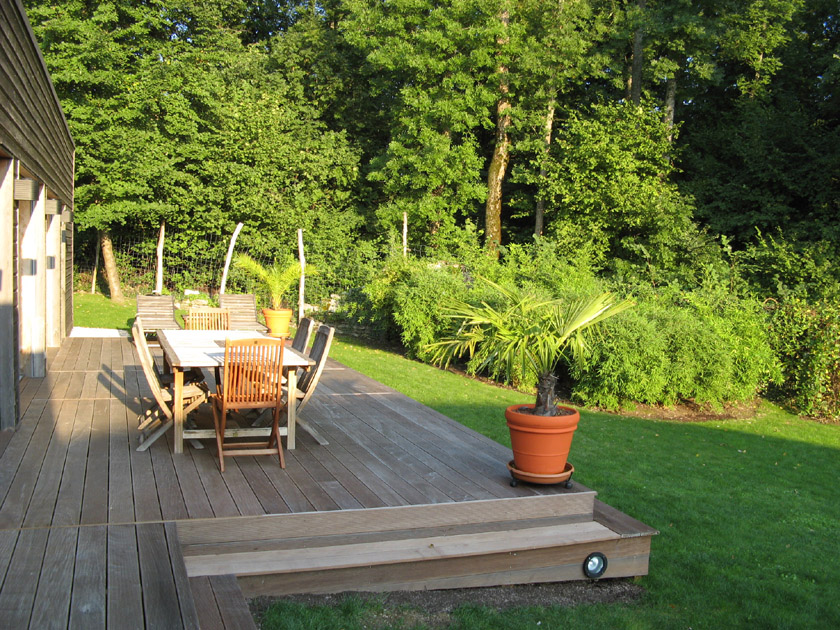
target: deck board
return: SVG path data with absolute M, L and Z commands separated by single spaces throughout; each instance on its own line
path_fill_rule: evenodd
M 283 541 L 289 536 L 264 531 L 271 518 L 295 518 L 310 514 L 345 515 L 360 527 L 385 528 L 399 522 L 392 508 L 423 508 L 413 535 L 446 536 L 446 531 L 432 528 L 434 511 L 463 505 L 470 513 L 487 501 L 569 495 L 591 503 L 589 490 L 577 483 L 572 491 L 557 487 L 512 486 L 504 464 L 508 449 L 369 378 L 330 360 L 317 392 L 301 415 L 330 442 L 320 446 L 305 430 L 298 433 L 298 449 L 286 452 L 286 469 L 273 457 L 237 457 L 226 460 L 226 473 L 220 473 L 213 440 L 203 440 L 204 448 L 186 447 L 184 454 L 175 456 L 171 431 L 144 452 L 136 452 L 138 416 L 152 404 L 148 386 L 129 339 L 70 338 L 48 354 L 48 375 L 21 381 L 21 421 L 16 431 L 0 433 L 0 619 L 5 627 L 135 628 L 254 628 L 243 594 L 256 595 L 273 585 L 259 578 L 237 580 L 231 575 L 188 577 L 182 552 L 182 530 L 174 524 L 192 523 L 204 535 L 218 524 L 251 540 L 265 536 Z M 402 584 L 407 588 L 475 584 L 494 579 L 473 571 L 476 565 L 512 583 L 526 579 L 552 579 L 551 562 L 565 562 L 562 552 L 540 554 L 520 553 L 508 571 L 502 557 L 467 562 L 456 558 L 415 571 L 408 565 L 374 570 L 349 566 L 328 579 L 311 572 L 272 580 L 284 588 L 322 590 L 349 577 L 359 584 Z M 653 529 L 601 503 L 595 519 L 634 554 L 635 536 L 647 536 Z M 474 532 L 492 540 L 496 525 L 484 524 Z M 529 513 L 511 503 L 519 523 L 526 527 Z M 647 556 L 622 561 L 646 571 Z M 339 542 L 353 526 L 325 533 Z M 207 407 L 199 409 L 198 422 L 213 424 Z M 555 525 L 578 517 L 554 514 Z M 387 541 L 408 533 L 380 534 Z M 459 525 L 461 534 L 469 537 L 470 525 Z M 360 533 L 355 540 L 364 545 L 368 534 Z
M 86 480 L 82 508 L 82 524 L 95 524 L 108 522 L 109 463 L 110 423 L 110 402 L 106 399 L 95 399 L 93 407 L 93 416 L 91 426 L 91 433 L 87 457 Z
M 50 530 L 45 555 L 45 565 L 49 565 L 49 571 L 43 571 L 38 584 L 30 625 L 34 628 L 63 627 L 67 625 L 70 607 L 78 532 L 77 528 L 58 527 Z
M 108 528 L 108 546 L 107 579 L 108 583 L 107 602 L 107 619 L 109 628 L 143 628 L 143 612 L 142 591 L 137 587 L 141 583 L 136 529 L 133 525 L 113 525 Z
M 107 526 L 79 527 L 69 625 L 70 628 L 91 629 L 106 627 L 106 587 L 107 565 Z
M 163 524 L 156 523 L 137 524 L 137 533 L 144 612 L 147 628 L 158 628 L 162 629 L 174 626 L 173 620 L 182 618 L 178 598 L 173 596 L 176 592 L 175 582 L 167 552 L 167 546 Z
M 0 617 L 7 628 L 23 628 L 28 627 L 42 566 L 49 533 L 48 529 L 25 529 L 20 531 L 8 566 L 0 595 Z
M 52 526 L 66 526 L 80 523 L 82 501 L 85 483 L 85 475 L 93 407 L 88 405 L 81 407 L 78 401 L 65 400 L 63 407 L 72 412 L 75 417 L 65 460 L 59 489 L 54 511 L 52 515 Z M 86 409 L 92 413 L 84 413 Z

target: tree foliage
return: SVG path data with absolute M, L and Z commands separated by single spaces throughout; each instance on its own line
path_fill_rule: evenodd
M 81 250 L 88 234 L 147 234 L 164 222 L 177 234 L 166 242 L 170 251 L 197 256 L 243 221 L 240 246 L 264 259 L 290 257 L 298 228 L 306 230 L 307 258 L 317 265 L 322 294 L 342 293 L 397 329 L 408 349 L 417 355 L 441 333 L 435 290 L 459 300 L 475 291 L 474 274 L 570 299 L 618 285 L 681 294 L 666 314 L 644 304 L 627 318 L 627 333 L 612 336 L 614 347 L 647 339 L 649 359 L 665 348 L 675 367 L 659 380 L 660 399 L 716 397 L 703 392 L 731 391 L 697 366 L 675 358 L 692 346 L 702 346 L 707 360 L 738 366 L 718 340 L 756 331 L 728 307 L 718 311 L 684 306 L 712 273 L 742 299 L 833 300 L 840 294 L 840 279 L 832 266 L 840 229 L 840 21 L 835 0 L 454 0 L 444 3 L 420 0 L 24 0 L 76 143 L 76 222 Z M 410 249 L 423 254 L 419 263 L 390 253 L 405 215 Z M 682 330 L 678 338 L 653 337 L 651 325 Z M 614 375 L 635 370 L 604 356 Z M 491 260 L 475 245 L 483 238 L 500 258 Z M 688 326 L 694 316 L 706 318 L 707 330 Z M 624 393 L 642 381 L 629 376 Z M 753 377 L 738 392 L 754 389 Z

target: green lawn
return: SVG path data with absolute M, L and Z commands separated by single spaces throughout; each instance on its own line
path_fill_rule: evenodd
M 579 481 L 597 490 L 602 500 L 660 530 L 652 543 L 650 574 L 640 580 L 648 594 L 634 605 L 582 605 L 575 608 L 520 609 L 501 613 L 468 606 L 455 613 L 452 628 L 730 628 L 840 628 L 840 566 L 835 560 L 840 554 L 840 501 L 836 490 L 840 473 L 840 425 L 823 425 L 795 417 L 766 402 L 754 419 L 691 423 L 667 422 L 584 411 L 570 455 Z M 509 443 L 503 417 L 504 406 L 530 397 L 431 368 L 384 351 L 345 341 L 335 345 L 334 358 L 503 443 Z M 324 610 L 281 604 L 273 628 L 363 628 L 368 605 L 349 600 L 344 606 Z
M 660 530 L 652 543 L 650 574 L 640 580 L 647 594 L 634 605 L 583 605 L 573 608 L 531 608 L 497 612 L 465 605 L 453 615 L 452 629 L 583 628 L 840 628 L 840 499 L 836 490 L 840 476 L 840 426 L 805 421 L 765 402 L 754 419 L 687 423 L 659 421 L 584 411 L 570 457 L 576 468 L 575 479 L 598 491 L 600 499 Z M 508 438 L 502 414 L 505 406 L 531 397 L 442 371 L 344 339 L 333 346 L 332 357 L 507 445 Z M 377 607 L 352 599 L 332 608 L 309 608 L 296 604 L 280 604 L 270 611 L 263 628 L 347 629 L 371 627 L 369 613 Z M 77 300 L 77 325 L 104 326 L 110 319 L 80 319 L 81 300 Z M 113 316 L 119 328 L 128 327 L 125 313 Z M 399 624 L 385 627 L 423 627 Z
M 98 328 L 107 328 L 129 330 L 136 313 L 136 304 L 134 299 L 125 299 L 121 305 L 100 294 L 95 294 L 76 292 L 74 296 L 74 325 L 79 327 Z

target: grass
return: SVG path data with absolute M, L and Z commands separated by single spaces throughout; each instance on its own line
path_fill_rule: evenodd
M 653 540 L 649 575 L 639 580 L 648 593 L 634 605 L 583 605 L 572 608 L 529 608 L 498 612 L 466 605 L 454 614 L 451 628 L 497 629 L 580 627 L 640 628 L 815 628 L 840 627 L 840 565 L 835 561 L 840 545 L 840 502 L 835 491 L 840 473 L 840 426 L 819 424 L 793 416 L 765 402 L 753 419 L 689 423 L 658 421 L 584 411 L 571 453 L 578 481 L 597 490 L 602 500 L 660 530 Z M 341 342 L 332 353 L 339 360 L 504 444 L 510 444 L 502 415 L 503 407 L 531 397 L 451 374 L 357 343 Z M 350 602 L 338 621 L 333 617 L 342 609 L 287 608 L 281 603 L 279 622 L 264 628 L 348 628 L 365 626 L 366 606 Z
M 133 297 L 124 299 L 120 304 L 101 294 L 92 294 L 85 292 L 75 292 L 74 297 L 74 325 L 79 327 L 96 328 L 106 328 L 130 331 L 136 312 L 136 302 Z M 176 309 L 175 314 L 177 320 L 182 324 L 184 314 L 188 311 L 181 309 Z
M 597 490 L 600 499 L 661 531 L 653 540 L 649 575 L 639 579 L 647 594 L 635 604 L 523 608 L 499 612 L 465 604 L 451 615 L 451 629 L 599 628 L 840 628 L 840 563 L 836 562 L 840 545 L 840 503 L 836 490 L 840 472 L 840 426 L 819 424 L 793 416 L 766 402 L 753 419 L 686 423 L 653 420 L 584 411 L 570 454 L 579 481 Z M 330 354 L 347 366 L 357 369 L 503 444 L 509 444 L 502 408 L 532 397 L 452 374 L 356 342 L 338 341 Z M 268 611 L 261 627 L 328 630 L 372 627 L 379 605 L 350 598 L 333 607 L 313 607 L 281 602 Z M 110 318 L 79 320 L 76 325 L 106 326 Z M 418 628 L 424 626 L 397 620 L 383 627 Z M 113 316 L 119 327 L 127 326 L 125 313 Z M 77 299 L 77 312 L 84 302 Z
M 79 327 L 100 328 L 107 328 L 125 330 L 129 330 L 136 313 L 136 305 L 134 299 L 127 299 L 120 303 L 111 300 L 100 294 L 95 294 L 76 292 L 74 296 L 74 325 Z

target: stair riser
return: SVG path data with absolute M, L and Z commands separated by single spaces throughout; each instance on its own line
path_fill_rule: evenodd
M 630 577 L 647 574 L 650 549 L 650 537 L 636 537 L 529 551 L 515 554 L 494 554 L 480 557 L 458 558 L 347 569 L 240 577 L 239 581 L 245 597 L 268 596 L 280 596 L 302 593 L 334 593 L 348 591 L 424 590 L 583 580 L 582 564 L 588 554 L 598 550 L 608 557 L 608 568 L 604 578 Z

